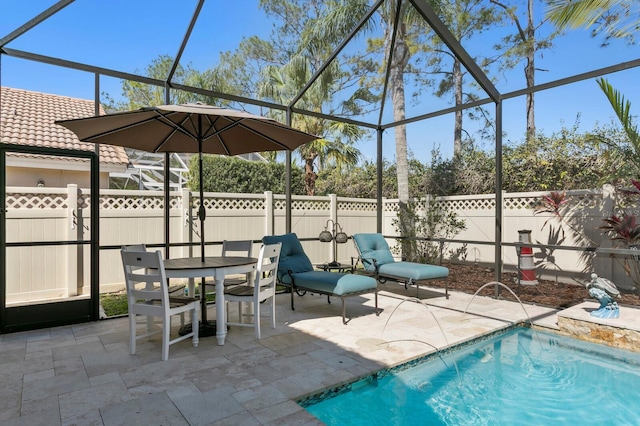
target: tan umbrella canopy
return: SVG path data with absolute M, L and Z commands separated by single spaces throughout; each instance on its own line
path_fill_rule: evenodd
M 201 224 L 201 254 L 204 259 L 204 223 L 202 153 L 229 155 L 266 151 L 292 150 L 308 142 L 318 139 L 318 136 L 297 130 L 268 118 L 236 110 L 228 109 L 202 104 L 183 104 L 181 105 L 166 105 L 143 108 L 139 110 L 77 119 L 56 121 L 56 124 L 62 125 L 75 133 L 81 141 L 120 146 L 151 152 L 199 153 L 200 201 L 199 216 Z
M 143 108 L 139 110 L 77 119 L 56 121 L 56 123 L 73 131 L 81 141 L 121 146 L 152 152 L 205 153 L 227 155 L 235 155 L 254 152 L 284 150 L 292 150 L 305 143 L 318 139 L 318 137 L 295 129 L 268 118 L 241 111 L 200 104 L 185 104 L 181 105 L 166 105 Z

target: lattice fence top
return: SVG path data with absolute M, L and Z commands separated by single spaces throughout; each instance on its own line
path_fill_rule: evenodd
M 398 212 L 399 210 L 399 202 L 395 201 L 396 202 L 389 202 L 383 203 L 383 210 L 386 212 Z
M 578 206 L 582 208 L 597 208 L 602 202 L 602 195 L 597 193 L 588 193 L 584 194 L 577 194 L 569 196 L 570 204 Z
M 328 211 L 330 208 L 330 200 L 297 200 L 293 199 L 291 209 L 301 211 L 312 211 L 323 210 Z M 276 202 L 276 209 L 286 209 L 286 203 L 282 200 L 277 200 L 281 202 Z
M 116 210 L 129 209 L 164 209 L 164 195 L 158 191 L 117 191 L 107 190 L 100 193 L 100 208 Z M 6 207 L 13 209 L 63 209 L 68 207 L 67 192 L 53 192 L 46 187 L 46 191 L 40 193 L 29 189 L 7 193 Z M 452 211 L 462 211 L 473 210 L 490 211 L 495 209 L 495 200 L 493 196 L 482 195 L 478 196 L 453 196 L 411 200 L 417 210 L 424 210 L 428 202 L 440 209 Z M 265 210 L 266 197 L 243 194 L 225 194 L 209 193 L 204 200 L 205 208 L 212 210 Z M 505 210 L 521 210 L 534 209 L 546 192 L 535 193 L 505 194 L 503 198 L 503 206 Z M 567 191 L 567 197 L 572 208 L 597 208 L 602 202 L 602 193 L 595 191 Z M 327 197 L 304 197 L 292 198 L 292 211 L 328 211 L 331 206 L 331 199 Z M 337 206 L 339 211 L 375 212 L 377 207 L 376 200 L 347 198 L 337 198 Z M 85 190 L 78 190 L 78 208 L 90 208 L 90 193 Z M 399 201 L 385 199 L 383 203 L 383 212 L 399 212 Z M 182 208 L 183 196 L 173 194 L 170 198 L 170 209 Z M 285 197 L 277 195 L 273 197 L 274 208 L 282 210 L 287 208 Z M 195 209 L 199 207 L 199 197 L 194 195 L 188 198 Z
M 65 209 L 68 207 L 67 202 L 67 193 L 51 194 L 25 193 L 19 193 L 15 192 L 6 195 L 6 208 L 15 209 Z
M 450 210 L 454 211 L 471 210 L 493 210 L 495 207 L 495 199 L 479 198 L 481 199 L 449 199 L 435 202 L 441 208 Z
M 538 205 L 540 201 L 540 197 L 528 196 L 524 197 L 512 198 L 507 198 L 503 199 L 503 204 L 505 209 L 516 210 L 530 209 L 534 209 Z
M 378 209 L 376 208 L 377 204 L 376 202 L 356 201 L 338 201 L 337 205 L 339 211 L 353 211 L 370 212 L 374 212 Z
M 262 198 L 204 198 L 204 205 L 206 209 L 217 210 L 264 210 L 265 200 Z M 200 206 L 199 197 L 193 200 L 196 207 Z
M 164 197 L 158 195 L 148 196 L 134 195 L 130 196 L 122 195 L 114 195 L 112 196 L 109 195 L 100 197 L 100 209 L 113 209 L 117 210 L 124 209 L 164 209 Z

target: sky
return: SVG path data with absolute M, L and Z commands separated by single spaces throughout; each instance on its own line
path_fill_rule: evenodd
M 197 3 L 193 0 L 112 0 L 108 1 L 76 0 L 57 14 L 8 44 L 8 48 L 41 54 L 106 68 L 133 73 L 144 73 L 145 68 L 160 55 L 174 56 L 177 52 Z M 243 38 L 255 35 L 265 38 L 269 36 L 273 24 L 258 7 L 258 0 L 206 0 L 181 61 L 200 71 L 217 64 L 220 52 L 234 49 Z M 554 47 L 537 58 L 537 85 L 623 62 L 640 59 L 640 48 L 614 40 L 607 48 L 600 47 L 601 39 L 593 39 L 587 30 L 575 30 L 555 40 Z M 536 94 L 536 123 L 538 130 L 548 135 L 565 127 L 573 127 L 579 115 L 579 129 L 586 131 L 615 120 L 610 106 L 593 79 Z M 0 85 L 86 99 L 94 99 L 94 75 L 2 55 L 0 66 Z M 439 148 L 446 159 L 452 153 L 453 117 L 449 115 L 428 120 L 408 126 L 408 147 L 414 157 L 428 163 L 433 148 Z M 5 37 L 20 26 L 56 2 L 52 0 L 1 0 L 0 38 Z M 505 143 L 521 142 L 525 131 L 524 97 L 503 101 L 503 129 L 506 133 Z M 608 80 L 632 102 L 632 111 L 640 111 L 640 89 L 636 86 L 640 76 L 640 67 L 609 75 Z M 526 87 L 521 64 L 512 70 L 497 75 L 495 85 L 501 94 Z M 429 113 L 451 105 L 424 92 L 416 103 L 407 106 L 407 116 Z M 473 57 L 490 48 L 497 34 L 486 34 L 463 46 Z M 102 76 L 99 89 L 116 99 L 121 99 L 121 80 Z M 364 159 L 376 161 L 375 134 L 358 144 Z M 385 159 L 393 161 L 395 157 L 393 130 L 386 130 L 383 152 Z M 480 127 L 479 123 L 465 120 L 465 130 L 475 136 Z M 492 150 L 493 142 L 476 140 L 478 146 Z M 490 103 L 487 108 L 491 116 L 495 110 Z M 383 122 L 392 121 L 388 115 Z M 495 30 L 505 32 L 510 28 Z M 543 10 L 538 3 L 539 14 Z

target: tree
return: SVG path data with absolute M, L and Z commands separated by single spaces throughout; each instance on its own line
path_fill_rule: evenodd
M 110 106 L 122 110 L 135 110 L 144 107 L 162 105 L 166 104 L 164 87 L 150 85 L 135 81 L 124 80 L 122 83 L 123 96 L 127 99 L 127 103 Z M 207 80 L 204 75 L 197 71 L 192 69 L 190 65 L 183 67 L 179 64 L 173 77 L 173 82 L 191 86 L 212 89 L 210 80 Z M 174 59 L 167 55 L 161 55 L 150 63 L 146 70 L 146 76 L 162 80 L 166 80 L 173 63 Z M 201 102 L 214 105 L 221 105 L 220 99 L 203 96 L 198 94 L 172 90 L 170 94 L 170 104 L 178 104 L 190 102 Z
M 313 30 L 322 24 L 323 17 L 327 11 L 325 3 L 321 0 L 302 1 L 262 0 L 261 5 L 270 16 L 282 21 L 282 26 L 277 28 L 272 36 L 272 42 L 274 50 L 281 53 L 277 59 L 280 63 L 265 66 L 262 71 L 262 78 L 258 86 L 258 96 L 286 105 L 299 95 L 303 95 L 294 106 L 310 111 L 347 115 L 358 110 L 359 100 L 370 96 L 366 91 L 358 91 L 349 99 L 342 101 L 336 108 L 333 104 L 333 95 L 341 90 L 353 77 L 343 71 L 342 66 L 337 59 L 325 68 L 321 76 L 302 94 L 301 91 L 323 64 L 323 58 L 327 58 L 338 35 L 334 34 L 322 38 Z M 331 121 L 320 117 L 293 115 L 292 126 L 319 136 L 318 140 L 304 145 L 297 149 L 304 162 L 305 172 L 305 187 L 308 195 L 315 195 L 316 169 L 320 170 L 329 163 L 339 167 L 355 165 L 361 154 L 354 144 L 364 135 L 364 131 L 355 125 Z M 282 112 L 272 111 L 272 115 L 282 118 Z
M 441 6 L 441 18 L 453 35 L 463 44 L 474 36 L 495 25 L 503 19 L 501 14 L 483 0 L 459 0 Z M 436 95 L 440 97 L 453 91 L 455 105 L 459 106 L 466 102 L 477 100 L 477 96 L 472 93 L 465 93 L 463 84 L 466 73 L 457 57 L 449 49 L 445 48 L 444 44 L 440 38 L 434 35 L 430 41 L 433 54 L 429 63 L 433 69 L 430 73 L 443 76 L 437 86 Z M 453 151 L 455 155 L 460 155 L 463 147 L 462 137 L 463 133 L 463 111 L 456 110 L 454 120 Z M 486 70 L 487 66 L 498 58 L 475 58 L 478 64 Z M 490 126 L 488 119 L 486 126 Z
M 601 78 L 596 81 L 609 101 L 622 126 L 625 138 L 618 138 L 614 139 L 602 138 L 602 141 L 619 153 L 621 160 L 630 165 L 635 173 L 634 177 L 640 176 L 640 131 L 634 117 L 631 113 L 631 102 L 625 99 L 624 95 L 617 90 L 604 78 Z M 620 178 L 620 169 L 609 169 L 608 176 Z
M 286 183 L 284 178 L 285 172 L 285 165 L 280 163 L 267 163 L 243 160 L 239 158 L 214 155 L 204 155 L 203 160 L 203 180 L 204 190 L 208 192 L 241 193 L 262 193 L 266 191 L 271 191 L 277 194 L 285 193 Z M 199 191 L 199 172 L 198 161 L 191 161 L 189 165 L 189 177 L 188 186 L 195 191 Z M 291 189 L 293 194 L 304 194 L 302 183 L 302 170 L 295 166 L 291 172 L 300 179 L 293 180 Z
M 516 33 L 506 36 L 500 44 L 496 45 L 496 50 L 505 50 L 503 68 L 511 68 L 521 61 L 525 61 L 524 72 L 527 89 L 535 86 L 535 74 L 538 69 L 535 65 L 536 55 L 545 49 L 549 49 L 552 45 L 552 40 L 558 34 L 554 32 L 544 38 L 539 36 L 540 29 L 545 22 L 544 18 L 536 24 L 534 17 L 534 0 L 527 0 L 526 25 L 522 24 L 517 12 L 517 7 L 512 7 L 505 3 L 495 0 L 489 0 L 494 4 L 502 8 L 516 27 Z M 526 97 L 526 111 L 527 123 L 526 136 L 528 140 L 536 136 L 535 115 L 535 100 L 533 92 L 527 92 Z
M 605 33 L 605 44 L 611 38 L 625 39 L 629 43 L 633 45 L 636 41 L 635 37 L 640 25 L 640 3 L 636 0 L 550 0 L 546 15 L 555 26 L 562 30 L 569 28 L 592 27 L 592 36 Z
M 539 135 L 516 146 L 504 146 L 504 175 L 509 178 L 504 180 L 502 189 L 508 192 L 521 192 L 547 190 L 553 191 L 574 189 L 595 188 L 602 185 L 604 176 L 609 169 L 619 169 L 620 163 L 614 152 L 605 145 L 602 141 L 618 139 L 621 135 L 619 131 L 611 127 L 597 128 L 590 132 L 578 133 L 579 120 L 570 128 L 563 127 L 560 131 L 549 136 Z

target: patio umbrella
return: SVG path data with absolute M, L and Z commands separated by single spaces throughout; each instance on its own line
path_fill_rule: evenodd
M 203 202 L 203 174 L 202 153 L 229 155 L 234 155 L 265 151 L 292 150 L 305 143 L 318 139 L 318 136 L 294 129 L 271 119 L 241 111 L 194 103 L 196 104 L 166 105 L 143 108 L 139 110 L 70 120 L 61 120 L 54 122 L 74 132 L 81 141 L 127 147 L 154 153 L 158 152 L 199 153 L 199 172 L 200 204 L 198 212 L 201 228 L 201 257 L 204 258 L 204 230 L 205 210 Z
M 150 152 L 199 153 L 199 209 L 201 258 L 204 263 L 205 245 L 204 228 L 205 214 L 203 188 L 203 153 L 229 155 L 266 151 L 292 150 L 305 143 L 318 139 L 317 136 L 297 130 L 268 118 L 236 110 L 228 109 L 202 104 L 184 104 L 180 105 L 166 105 L 144 108 L 134 111 L 76 119 L 55 121 L 55 123 L 65 127 L 74 132 L 81 141 L 127 147 Z M 206 302 L 203 294 L 202 325 L 207 332 L 201 331 L 202 335 L 209 335 L 211 330 L 216 330 L 206 321 Z

